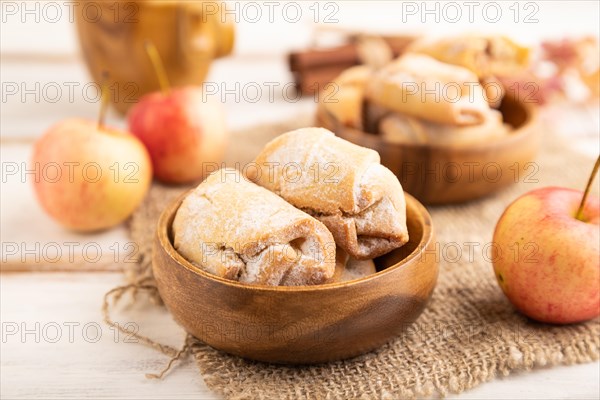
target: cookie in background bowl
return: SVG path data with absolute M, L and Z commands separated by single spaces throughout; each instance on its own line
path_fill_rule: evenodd
M 502 61 L 500 56 L 488 58 L 468 68 L 456 59 L 453 63 L 443 62 L 417 50 L 409 52 L 378 70 L 354 67 L 334 81 L 338 88 L 339 98 L 331 93 L 321 97 L 316 116 L 317 124 L 332 131 L 338 136 L 355 144 L 376 150 L 380 155 L 382 163 L 397 176 L 404 190 L 427 204 L 444 204 L 468 201 L 488 195 L 514 183 L 527 174 L 540 146 L 541 134 L 535 104 L 510 92 L 490 72 L 511 71 L 526 61 L 515 48 L 515 59 Z M 510 48 L 510 43 L 500 40 L 493 43 L 504 43 Z M 478 60 L 480 55 L 468 56 Z

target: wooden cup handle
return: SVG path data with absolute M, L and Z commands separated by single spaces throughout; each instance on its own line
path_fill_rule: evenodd
M 235 41 L 235 23 L 230 19 L 221 19 L 219 16 L 215 15 L 208 18 L 209 22 L 212 22 L 216 45 L 215 54 L 216 57 L 223 57 L 232 53 Z
M 187 6 L 184 4 L 179 7 L 178 12 L 178 40 L 180 49 L 183 57 L 188 58 L 192 61 L 205 62 L 209 62 L 213 59 L 230 54 L 233 48 L 235 35 L 235 28 L 233 22 L 228 20 L 221 20 L 219 13 L 215 14 L 208 14 L 204 15 L 201 8 Z

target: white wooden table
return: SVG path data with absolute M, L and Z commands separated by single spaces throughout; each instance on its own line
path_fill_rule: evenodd
M 2 272 L 0 276 L 0 316 L 2 327 L 0 358 L 0 398 L 91 398 L 206 399 L 217 397 L 206 388 L 193 362 L 189 360 L 182 362 L 163 381 L 147 380 L 144 373 L 160 371 L 167 361 L 165 357 L 140 344 L 125 343 L 126 338 L 103 324 L 100 307 L 104 292 L 124 282 L 122 274 L 114 270 L 114 248 L 123 249 L 129 240 L 123 227 L 93 235 L 79 235 L 63 230 L 44 214 L 35 200 L 30 182 L 6 173 L 9 165 L 22 165 L 29 157 L 31 149 L 29 138 L 37 137 L 54 122 L 72 116 L 96 117 L 97 104 L 65 99 L 54 103 L 13 97 L 3 98 L 0 117 L 2 181 L 0 196 L 0 230 L 2 245 Z M 77 53 L 71 25 L 64 22 L 56 24 L 28 22 L 24 24 L 9 19 L 1 28 L 2 84 L 9 82 L 27 85 L 50 82 L 89 82 L 88 77 Z M 273 24 L 254 24 L 242 21 L 239 28 L 241 37 L 236 57 L 215 62 L 208 80 L 233 85 L 237 82 L 278 82 L 282 85 L 291 81 L 283 56 L 290 48 L 304 46 L 311 40 L 310 27 L 305 24 L 290 26 L 277 21 Z M 458 396 L 462 398 L 600 398 L 600 363 L 543 370 L 501 378 Z M 249 103 L 228 98 L 226 104 L 230 126 L 234 128 L 252 124 L 280 120 L 315 108 L 310 98 L 295 103 L 283 101 L 279 95 L 272 101 L 265 95 L 258 103 Z M 541 8 L 540 14 L 547 23 L 534 26 L 538 36 L 550 32 L 557 24 L 565 23 L 572 31 L 598 33 L 598 24 L 587 3 L 570 2 L 570 7 L 563 8 L 553 3 Z M 140 329 L 162 342 L 179 348 L 184 334 L 166 313 L 155 310 L 148 317 L 147 310 L 134 308 L 118 321 L 126 324 L 128 317 L 140 323 Z M 46 262 L 43 256 L 35 268 L 42 271 L 61 265 L 80 272 L 5 272 L 19 268 L 19 258 L 25 249 L 35 249 L 24 256 L 28 263 L 43 247 L 56 242 L 63 248 L 66 242 L 77 242 L 73 263 L 69 263 L 67 252 L 58 263 Z M 398 29 L 388 12 L 384 19 L 376 7 L 396 7 L 386 3 L 371 7 L 359 3 L 340 3 L 340 18 L 346 25 Z M 81 248 L 88 243 L 97 243 L 105 257 L 100 261 L 81 267 Z M 598 140 L 588 138 L 587 142 L 575 141 L 574 145 L 589 151 L 598 148 Z M 529 33 L 532 26 L 509 26 L 506 28 Z M 109 122 L 123 126 L 125 120 L 112 114 Z M 421 23 L 412 21 L 412 28 L 425 30 Z M 265 51 L 264 43 L 271 43 L 270 51 Z M 125 255 L 119 254 L 117 261 L 122 262 Z

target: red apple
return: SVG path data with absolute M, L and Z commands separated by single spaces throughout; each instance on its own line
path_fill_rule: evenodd
M 205 98 L 200 88 L 186 87 L 184 88 L 175 88 L 165 91 L 152 93 L 145 96 L 130 110 L 128 117 L 130 131 L 142 141 L 148 150 L 151 157 L 155 178 L 168 183 L 186 183 L 202 179 L 205 173 L 215 170 L 207 165 L 222 162 L 228 139 L 223 108 L 220 103 Z
M 516 200 L 506 209 L 497 224 L 494 234 L 494 241 L 497 252 L 493 258 L 493 265 L 498 282 L 503 291 L 516 308 L 531 318 L 543 322 L 563 324 L 588 320 L 600 315 L 600 199 L 590 195 L 584 205 L 580 219 L 575 218 L 583 195 L 582 191 L 555 187 L 548 187 L 529 192 Z
M 81 119 L 70 119 L 59 123 L 48 130 L 35 144 L 30 169 L 35 170 L 34 189 L 42 206 L 48 214 L 64 226 L 77 231 L 93 231 L 107 228 L 116 225 L 128 217 L 141 202 L 148 190 L 152 177 L 151 163 L 147 152 L 142 143 L 134 136 L 127 132 L 98 126 L 98 123 Z

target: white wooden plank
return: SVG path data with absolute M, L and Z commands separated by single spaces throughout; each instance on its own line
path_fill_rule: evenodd
M 217 398 L 205 386 L 192 360 L 178 365 L 163 381 L 147 380 L 144 373 L 160 371 L 168 359 L 141 344 L 124 343 L 122 334 L 116 343 L 113 331 L 103 324 L 100 309 L 103 293 L 122 282 L 121 275 L 113 273 L 61 274 L 0 274 L 0 311 L 2 326 L 1 359 L 2 363 L 0 392 L 1 398 L 84 398 L 206 399 Z M 497 379 L 453 398 L 476 399 L 503 399 L 508 398 L 531 399 L 547 398 L 592 399 L 600 397 L 599 362 L 575 366 L 560 367 Z M 124 311 L 118 320 L 122 323 L 138 321 L 141 331 L 164 343 L 177 347 L 182 343 L 183 332 L 166 314 L 147 307 L 135 307 Z M 40 340 L 37 344 L 33 332 L 20 337 L 24 328 L 36 331 L 35 322 L 40 324 L 39 331 Z M 52 324 L 62 326 L 62 337 L 54 343 L 49 342 L 57 336 Z M 97 343 L 89 343 L 96 335 L 95 324 L 101 327 L 101 337 Z M 79 323 L 73 330 L 73 341 L 69 340 L 68 323 Z M 16 334 L 6 334 L 16 325 L 19 330 Z M 87 341 L 83 331 L 84 325 L 89 324 Z
M 1 279 L 1 310 L 3 335 L 2 339 L 1 398 L 67 398 L 80 399 L 84 397 L 105 398 L 184 399 L 207 399 L 216 397 L 207 390 L 197 371 L 193 361 L 189 360 L 175 370 L 164 381 L 148 380 L 144 374 L 160 371 L 169 359 L 144 345 L 125 343 L 123 334 L 115 340 L 114 331 L 103 323 L 100 308 L 104 292 L 123 282 L 120 274 L 32 274 L 2 274 Z M 145 310 L 133 310 L 121 323 L 126 323 L 133 319 L 144 321 L 139 327 L 159 341 L 178 347 L 182 341 L 184 333 L 165 313 L 158 312 L 155 319 L 140 317 Z M 38 344 L 34 333 L 21 335 L 25 328 L 38 333 Z M 78 323 L 73 328 L 72 342 L 69 336 L 69 324 Z M 55 326 L 61 327 L 61 337 L 53 344 L 57 335 Z M 6 335 L 16 325 L 19 332 L 14 335 Z M 101 337 L 95 342 L 98 331 Z

